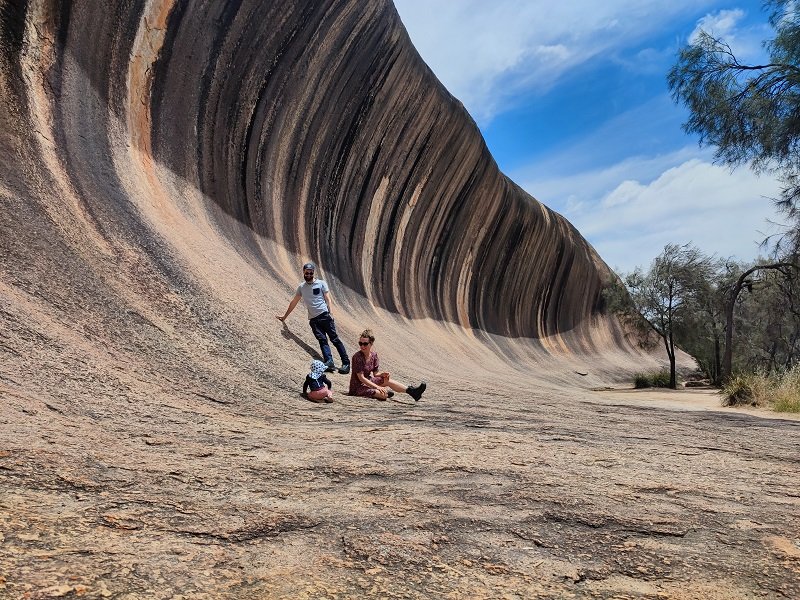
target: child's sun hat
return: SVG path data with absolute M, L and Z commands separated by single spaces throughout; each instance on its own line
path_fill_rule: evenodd
M 313 360 L 310 365 L 311 371 L 309 375 L 313 379 L 318 379 L 322 374 L 326 372 L 327 368 L 325 364 L 319 360 Z

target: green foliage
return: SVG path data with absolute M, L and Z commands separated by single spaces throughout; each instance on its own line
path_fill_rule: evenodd
M 721 365 L 724 346 L 725 320 L 725 307 L 734 271 L 729 263 L 719 260 L 709 259 L 708 269 L 696 277 L 692 308 L 676 325 L 675 335 L 680 347 L 696 359 L 700 368 L 715 386 L 721 384 Z
M 721 385 L 723 377 L 722 359 L 726 346 L 726 337 L 729 321 L 731 325 L 731 372 L 745 373 L 758 371 L 768 373 L 789 369 L 800 361 L 800 272 L 795 263 L 768 263 L 760 260 L 751 265 L 709 258 L 690 246 L 668 245 L 645 273 L 640 268 L 624 277 L 636 307 L 663 340 L 668 356 L 672 359 L 671 343 L 676 344 L 694 357 L 703 371 L 715 385 Z
M 629 293 L 622 280 L 616 274 L 612 273 L 611 279 L 606 283 L 601 292 L 602 304 L 604 312 L 619 315 L 626 314 L 636 309 Z
M 636 389 L 649 388 L 670 388 L 670 370 L 662 370 L 657 372 L 645 373 L 639 373 L 634 376 L 634 386 Z
M 768 374 L 764 372 L 739 373 L 731 377 L 722 388 L 723 404 L 727 406 L 751 406 L 768 407 L 778 412 L 800 412 L 800 365 L 787 371 Z
M 647 272 L 638 269 L 626 276 L 626 282 L 635 306 L 662 337 L 666 337 L 673 333 L 676 320 L 686 313 L 699 284 L 706 277 L 709 267 L 709 259 L 696 248 L 690 245 L 668 244 L 660 255 L 655 258 Z
M 791 217 L 797 217 L 796 209 L 800 196 L 800 15 L 797 2 L 786 0 L 774 0 L 764 3 L 771 8 L 770 21 L 775 31 L 775 37 L 764 44 L 770 59 L 763 65 L 740 64 L 727 43 L 704 32 L 679 52 L 678 60 L 668 74 L 668 83 L 675 101 L 684 104 L 691 112 L 684 127 L 687 132 L 698 134 L 702 143 L 716 146 L 716 158 L 732 166 L 748 164 L 757 172 L 770 171 L 781 175 L 785 184 L 779 204 Z

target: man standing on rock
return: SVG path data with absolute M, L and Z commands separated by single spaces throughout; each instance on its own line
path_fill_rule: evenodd
M 304 282 L 300 284 L 284 315 L 275 317 L 282 322 L 288 317 L 302 298 L 308 311 L 310 326 L 314 335 L 319 342 L 325 365 L 328 371 L 334 371 L 335 367 L 328 339 L 336 347 L 343 365 L 337 370 L 342 374 L 350 373 L 350 361 L 344 345 L 339 338 L 336 329 L 334 319 L 330 313 L 331 299 L 327 283 L 323 280 L 315 278 L 316 265 L 310 262 L 303 265 L 303 272 Z

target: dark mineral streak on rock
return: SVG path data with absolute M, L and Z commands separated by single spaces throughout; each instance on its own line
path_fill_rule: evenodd
M 412 318 L 432 317 L 512 337 L 544 337 L 563 333 L 601 317 L 600 291 L 611 275 L 594 251 L 565 219 L 543 206 L 500 173 L 473 121 L 460 104 L 437 81 L 415 50 L 389 0 L 191 2 L 163 0 L 156 2 L 48 2 L 33 15 L 25 3 L 0 3 L 7 61 L 23 45 L 24 19 L 44 19 L 31 29 L 52 36 L 52 43 L 38 42 L 50 88 L 57 147 L 74 186 L 106 238 L 143 242 L 137 215 L 116 177 L 120 164 L 111 164 L 110 134 L 128 122 L 136 148 L 189 183 L 246 228 L 237 227 L 208 210 L 236 246 L 256 260 L 272 264 L 254 236 L 265 236 L 292 252 L 317 260 L 349 287 L 378 305 Z
M 26 0 L 18 0 L 17 2 L 13 2 L 0 5 L 0 38 L 3 42 L 3 51 L 10 54 L 18 53 L 22 47 L 23 41 L 24 24 L 27 2 Z

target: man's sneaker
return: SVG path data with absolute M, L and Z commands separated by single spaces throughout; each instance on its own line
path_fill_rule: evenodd
M 426 382 L 421 382 L 419 386 L 413 387 L 408 387 L 407 392 L 415 401 L 419 401 L 426 388 Z
M 326 367 L 326 371 L 329 372 L 333 372 L 336 370 L 333 359 L 332 358 L 330 359 L 324 363 Z
M 339 373 L 345 375 L 350 373 L 350 363 L 344 363 L 338 370 Z

